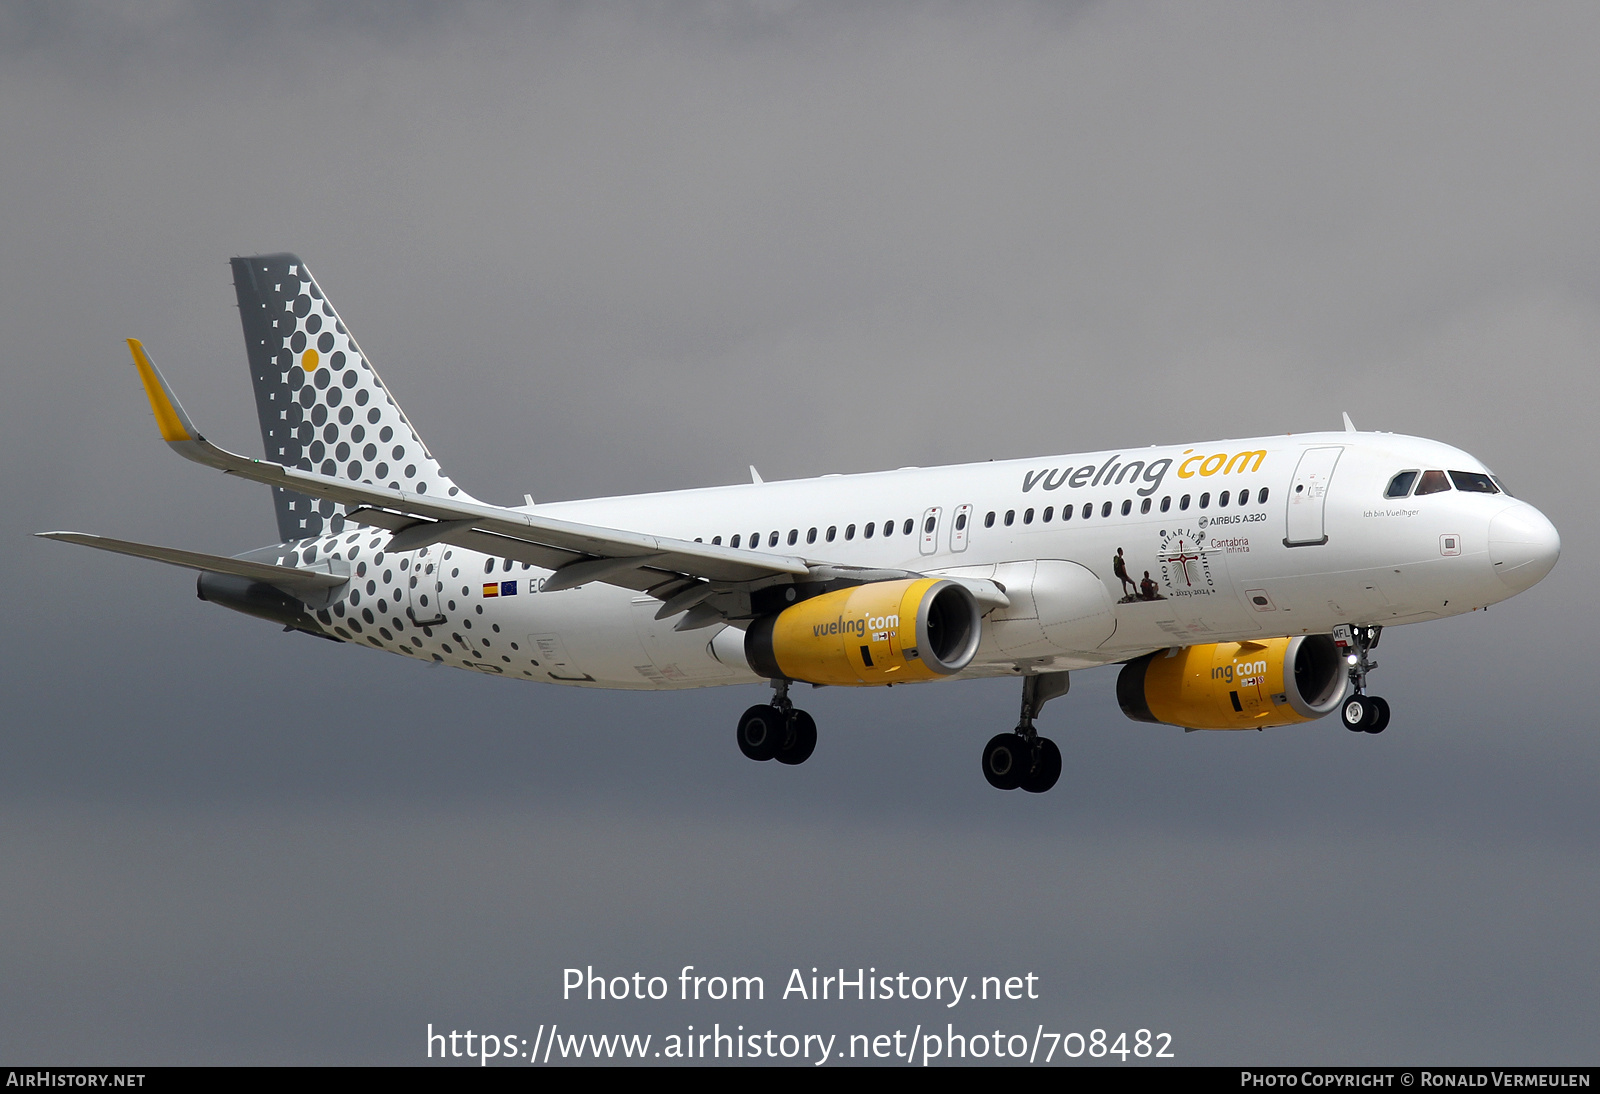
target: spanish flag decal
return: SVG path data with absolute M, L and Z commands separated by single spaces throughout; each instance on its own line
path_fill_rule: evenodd
M 482 594 L 484 598 L 497 597 L 499 594 L 499 584 L 493 582 L 489 583 L 484 583 L 482 587 Z

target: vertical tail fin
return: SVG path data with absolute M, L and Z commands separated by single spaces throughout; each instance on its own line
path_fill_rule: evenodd
M 466 497 L 438 465 L 301 260 L 291 253 L 232 258 L 231 262 L 267 460 L 418 494 Z M 343 529 L 343 506 L 280 488 L 273 489 L 280 538 L 287 541 Z

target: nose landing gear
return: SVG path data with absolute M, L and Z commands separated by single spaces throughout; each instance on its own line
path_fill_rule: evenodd
M 1369 658 L 1369 651 L 1376 647 L 1381 637 L 1382 626 L 1338 625 L 1333 632 L 1334 641 L 1347 661 L 1350 691 L 1341 709 L 1341 718 L 1345 727 L 1353 732 L 1382 733 L 1390 722 L 1390 707 L 1385 699 L 1365 694 L 1368 673 L 1378 665 Z
M 1071 684 L 1068 672 L 1034 674 L 1024 678 L 1020 721 L 1015 731 L 996 735 L 984 746 L 982 764 L 985 779 L 996 789 L 1007 790 L 1019 789 L 1032 793 L 1042 793 L 1052 788 L 1058 780 L 1062 769 L 1061 753 L 1055 742 L 1037 735 L 1033 722 L 1046 702 L 1067 692 Z
M 753 706 L 742 715 L 738 725 L 737 740 L 740 750 L 747 758 L 757 761 L 775 760 L 786 765 L 799 765 L 810 757 L 817 743 L 817 729 L 813 718 L 807 713 L 794 707 L 787 695 L 789 680 L 774 680 L 773 685 L 775 693 L 773 703 Z

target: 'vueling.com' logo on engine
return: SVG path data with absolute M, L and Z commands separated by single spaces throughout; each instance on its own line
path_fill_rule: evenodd
M 1266 450 L 1254 450 L 1230 454 L 1226 452 L 1198 455 L 1191 448 L 1180 453 L 1180 458 L 1166 457 L 1148 462 L 1135 459 L 1123 464 L 1119 453 L 1097 468 L 1093 464 L 1075 468 L 1052 468 L 1024 472 L 1022 492 L 1030 492 L 1036 485 L 1047 491 L 1053 491 L 1065 486 L 1074 489 L 1126 484 L 1133 487 L 1143 482 L 1136 494 L 1148 498 L 1159 489 L 1166 473 L 1178 462 L 1178 477 L 1187 478 L 1259 471 L 1267 454 Z
M 897 613 L 878 617 L 863 617 L 859 619 L 846 619 L 841 615 L 834 621 L 812 625 L 814 637 L 832 636 L 842 634 L 851 634 L 858 638 L 865 637 L 869 629 L 875 632 L 885 632 L 899 628 L 899 619 Z

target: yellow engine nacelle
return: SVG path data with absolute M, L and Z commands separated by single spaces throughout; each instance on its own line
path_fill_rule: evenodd
M 1337 708 L 1345 692 L 1345 663 L 1330 635 L 1309 636 L 1199 645 L 1156 652 L 1127 663 L 1118 678 L 1117 696 L 1124 713 L 1131 719 L 1201 729 L 1252 729 L 1298 723 L 1320 718 Z
M 963 586 L 947 579 L 917 578 L 870 583 L 815 596 L 775 614 L 753 621 L 745 635 L 745 656 L 753 670 L 764 677 L 830 685 L 860 686 L 931 680 L 959 672 L 969 664 L 977 650 L 981 634 L 981 613 L 974 596 Z

